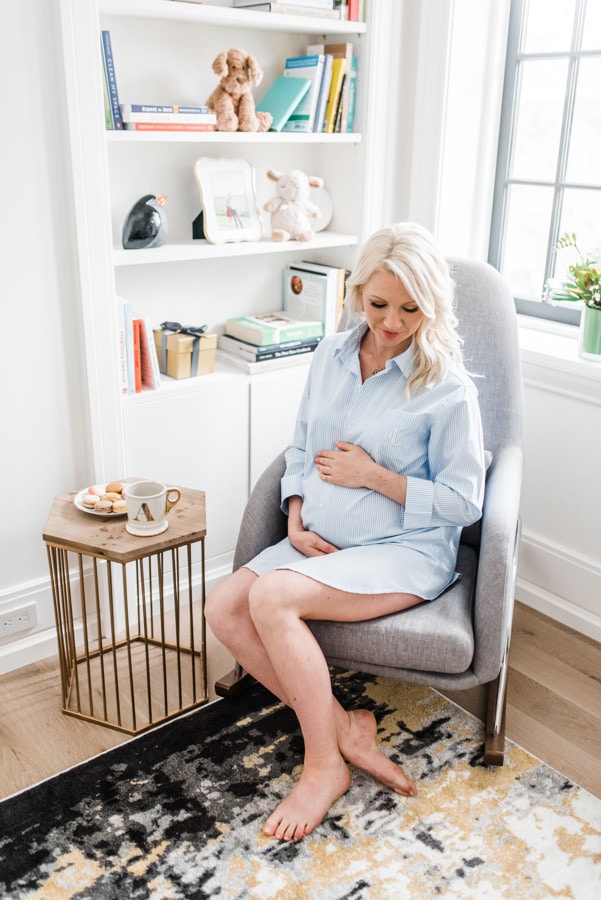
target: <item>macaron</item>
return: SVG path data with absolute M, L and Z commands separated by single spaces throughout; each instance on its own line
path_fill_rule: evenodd
M 95 504 L 99 501 L 99 496 L 91 493 L 85 493 L 82 497 L 82 502 L 85 507 L 90 508 L 94 508 Z
M 98 513 L 111 514 L 113 511 L 113 505 L 111 501 L 107 500 L 98 500 L 98 498 L 94 506 L 94 511 Z
M 113 491 L 109 492 L 107 492 L 101 495 L 101 500 L 107 500 L 113 502 L 121 499 L 121 494 Z
M 114 481 L 107 484 L 105 488 L 106 493 L 114 493 L 121 494 L 123 490 L 123 484 L 119 481 Z
M 122 499 L 113 501 L 112 505 L 113 513 L 122 513 L 126 512 L 126 501 Z

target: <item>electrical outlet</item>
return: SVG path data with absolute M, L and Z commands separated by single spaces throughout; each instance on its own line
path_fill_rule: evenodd
M 9 635 L 29 629 L 33 627 L 37 624 L 37 608 L 35 603 L 31 603 L 8 610 L 0 612 L 0 639 Z

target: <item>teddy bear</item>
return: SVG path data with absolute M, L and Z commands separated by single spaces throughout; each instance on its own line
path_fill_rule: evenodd
M 323 187 L 323 180 L 319 177 L 305 175 L 301 170 L 292 170 L 286 175 L 270 168 L 267 173 L 267 177 L 276 183 L 276 196 L 265 203 L 263 209 L 271 214 L 271 236 L 274 241 L 286 241 L 291 240 L 307 241 L 312 239 L 314 232 L 311 226 L 311 220 L 321 217 L 321 212 L 317 205 L 309 201 L 311 187 L 317 189 Z
M 232 132 L 238 131 L 249 132 L 267 132 L 273 121 L 271 114 L 267 112 L 256 112 L 252 89 L 253 85 L 258 85 L 262 81 L 263 71 L 255 59 L 244 50 L 237 48 L 233 48 L 225 52 L 220 53 L 213 62 L 212 68 L 221 80 L 206 102 L 209 109 L 215 113 L 217 118 L 216 127 L 217 131 Z

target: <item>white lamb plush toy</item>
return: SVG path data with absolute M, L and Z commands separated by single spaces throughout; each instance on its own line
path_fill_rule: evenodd
M 321 217 L 321 212 L 316 204 L 309 202 L 310 189 L 323 187 L 323 180 L 318 177 L 308 176 L 299 170 L 291 170 L 287 175 L 270 169 L 267 173 L 267 177 L 276 183 L 276 196 L 268 201 L 263 207 L 265 211 L 271 213 L 271 236 L 274 241 L 286 241 L 291 240 L 308 241 L 315 235 L 310 221 Z

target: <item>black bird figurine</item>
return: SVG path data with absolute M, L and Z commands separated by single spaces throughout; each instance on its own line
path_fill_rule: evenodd
M 122 242 L 124 249 L 156 248 L 165 243 L 168 235 L 168 223 L 163 207 L 167 197 L 148 194 L 140 198 L 133 206 L 125 220 L 122 233 Z

